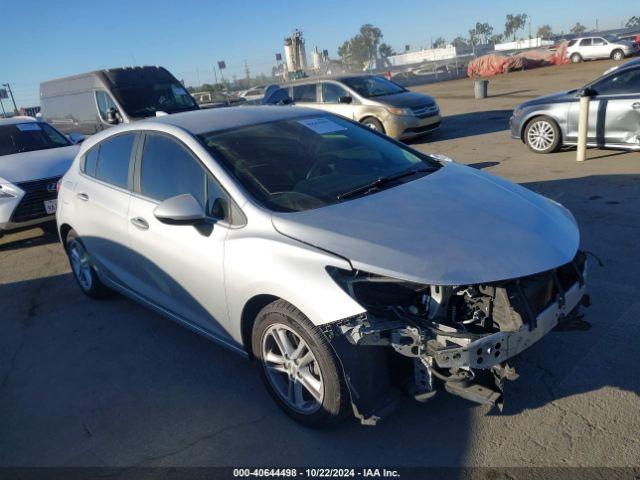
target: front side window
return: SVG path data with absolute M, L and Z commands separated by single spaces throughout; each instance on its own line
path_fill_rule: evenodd
M 591 87 L 599 95 L 626 94 L 633 94 L 640 93 L 640 68 L 634 68 L 636 69 L 624 70 L 620 72 L 614 73 L 592 85 Z
M 198 107 L 193 99 L 182 85 L 178 83 L 152 83 L 119 87 L 113 90 L 123 108 L 130 117 L 147 117 L 155 115 L 155 111 L 163 111 L 167 113 L 173 113 L 197 109 Z
M 305 85 L 298 85 L 292 87 L 292 98 L 294 102 L 316 102 L 317 100 L 316 84 L 309 84 Z
M 97 164 L 95 168 L 95 177 L 100 180 L 122 188 L 128 188 L 129 168 L 132 149 L 135 138 L 135 134 L 129 133 L 112 137 L 102 142 L 99 146 L 99 151 L 97 159 Z M 87 165 L 86 162 L 89 158 L 85 158 L 85 169 Z
M 354 90 L 360 95 L 367 98 L 377 97 L 405 92 L 406 89 L 390 81 L 378 76 L 358 76 L 356 77 L 346 78 L 342 80 L 344 84 Z
M 391 177 L 399 179 L 384 187 L 389 188 L 425 175 L 438 168 L 439 164 L 429 157 L 404 147 L 370 131 L 366 128 L 335 116 L 316 115 L 308 117 L 290 119 L 203 134 L 198 137 L 212 154 L 227 170 L 256 200 L 267 208 L 277 211 L 299 211 L 326 206 L 353 198 L 352 194 L 378 179 Z M 362 194 L 374 193 L 375 188 Z
M 607 42 L 602 38 L 594 38 L 593 41 L 593 46 L 601 46 L 606 45 Z
M 54 128 L 47 124 L 42 122 L 27 122 L 8 125 L 0 126 L 0 156 L 39 150 L 63 147 L 71 145 L 68 139 Z
M 96 101 L 101 119 L 106 122 L 108 118 L 108 112 L 110 109 L 117 110 L 117 106 L 111 97 L 107 92 L 101 91 L 96 91 Z
M 204 207 L 205 203 L 205 172 L 196 159 L 181 145 L 165 135 L 149 134 L 146 138 L 143 152 L 140 175 L 140 189 L 142 194 L 159 202 L 181 194 L 192 194 Z
M 326 82 L 322 84 L 322 98 L 324 103 L 339 103 L 339 98 L 349 96 L 348 92 L 342 87 L 338 85 L 333 83 Z

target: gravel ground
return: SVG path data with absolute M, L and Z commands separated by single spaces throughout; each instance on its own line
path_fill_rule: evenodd
M 351 421 L 326 431 L 311 431 L 296 425 L 277 409 L 260 384 L 253 365 L 120 296 L 98 302 L 87 300 L 73 283 L 63 251 L 54 238 L 37 229 L 0 238 L 0 466 L 214 466 L 271 465 L 516 466 L 640 466 L 638 349 L 640 296 L 640 220 L 640 154 L 589 149 L 587 162 L 575 163 L 575 150 L 544 156 L 532 154 L 520 142 L 509 139 L 507 120 L 514 105 L 530 97 L 582 85 L 602 72 L 613 62 L 602 61 L 507 74 L 490 80 L 488 100 L 474 100 L 471 80 L 466 79 L 414 88 L 435 95 L 444 114 L 442 131 L 413 145 L 423 151 L 441 153 L 525 185 L 568 206 L 581 226 L 583 247 L 599 257 L 602 267 L 591 257 L 588 281 L 593 304 L 585 316 L 592 328 L 584 331 L 554 332 L 523 354 L 516 363 L 521 378 L 508 385 L 504 414 L 498 414 L 442 392 L 426 405 L 406 399 L 396 413 L 374 428 L 365 428 Z

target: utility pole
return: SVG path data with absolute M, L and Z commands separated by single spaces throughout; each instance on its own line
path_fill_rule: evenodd
M 7 87 L 8 90 L 14 107 L 14 114 L 17 115 L 18 115 L 18 111 L 14 97 L 9 83 L 5 83 L 7 84 L 3 84 L 3 86 Z
M 244 62 L 246 78 L 249 82 L 250 78 L 250 73 L 247 61 L 245 58 Z
M 7 118 L 6 117 L 6 111 L 5 111 L 3 103 L 1 97 L 0 98 L 0 106 L 2 107 L 3 117 Z
M 217 71 L 216 70 L 215 65 L 213 69 L 213 70 L 215 81 L 215 85 L 218 85 Z

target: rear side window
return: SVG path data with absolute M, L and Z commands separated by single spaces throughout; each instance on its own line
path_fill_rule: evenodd
M 317 102 L 316 84 L 310 84 L 308 85 L 300 85 L 292 87 L 292 99 L 296 102 Z
M 574 40 L 570 40 L 568 43 L 568 47 L 570 47 L 576 44 L 577 40 L 575 38 Z
M 91 176 L 95 176 L 96 169 L 99 152 L 99 145 L 89 150 L 85 155 L 84 170 L 83 170 L 86 174 Z
M 123 134 L 111 138 L 101 143 L 100 145 L 95 172 L 95 177 L 106 182 L 122 188 L 127 188 L 128 184 L 129 168 L 131 153 L 135 137 L 135 134 Z
M 142 194 L 150 198 L 160 201 L 182 194 L 192 194 L 205 207 L 205 172 L 196 159 L 181 145 L 165 135 L 147 134 L 143 154 L 140 175 L 140 189 Z
M 592 39 L 590 38 L 585 39 L 581 40 L 580 46 L 584 47 L 585 46 L 592 46 Z

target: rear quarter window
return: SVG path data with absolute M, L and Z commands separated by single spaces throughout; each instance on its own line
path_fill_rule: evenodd
M 99 144 L 99 148 L 97 156 L 97 161 L 95 169 L 94 177 L 103 181 L 122 188 L 128 188 L 129 168 L 132 149 L 136 134 L 130 133 L 115 136 L 108 139 Z M 86 162 L 90 158 L 86 156 L 85 165 L 85 169 L 87 167 Z

